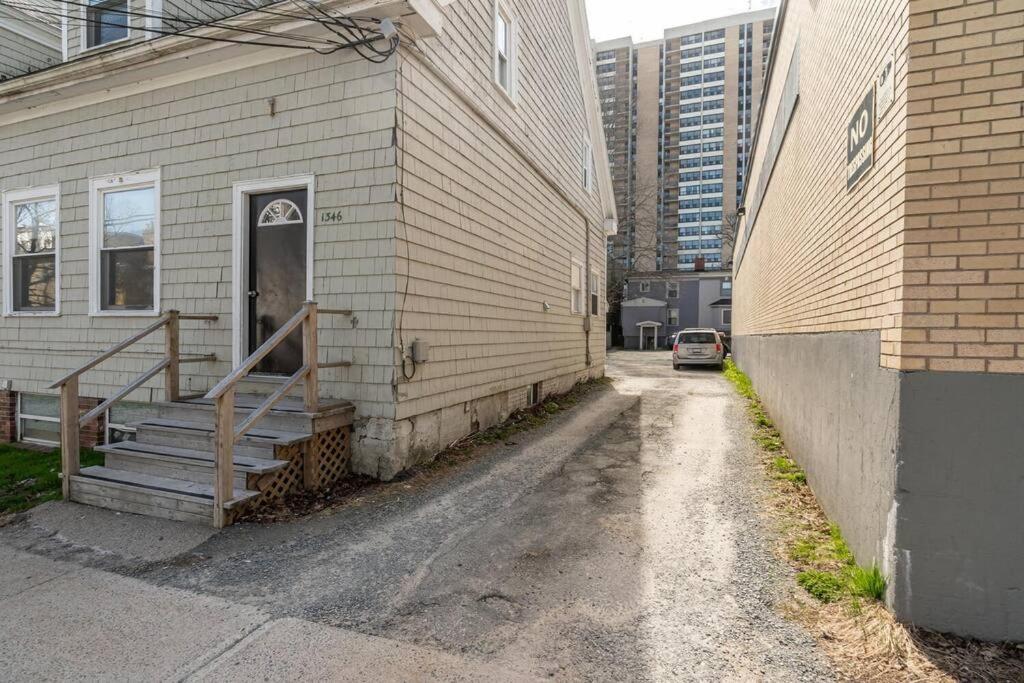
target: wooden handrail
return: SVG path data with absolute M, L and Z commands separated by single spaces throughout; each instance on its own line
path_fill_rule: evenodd
M 84 426 L 106 410 L 112 405 L 142 385 L 150 379 L 166 368 L 171 364 L 171 358 L 165 357 L 158 364 L 129 384 L 124 386 L 112 396 L 79 418 L 79 426 Z
M 153 332 L 165 326 L 171 318 L 171 314 L 163 314 L 158 320 L 139 332 L 123 341 L 111 347 L 93 359 L 49 386 L 52 389 L 59 388 L 73 378 L 77 377 L 114 355 L 144 338 Z
M 257 407 L 235 430 L 234 439 L 235 443 L 246 433 L 294 387 L 309 373 L 309 367 L 304 365 L 298 370 L 291 377 Z
M 181 359 L 179 351 L 179 320 L 217 320 L 218 316 L 194 315 L 182 315 L 175 309 L 162 314 L 147 327 L 111 347 L 52 384 L 49 388 L 60 388 L 60 429 L 62 488 L 64 498 L 69 499 L 71 491 L 71 478 L 80 471 L 80 428 L 95 419 L 114 404 L 138 388 L 161 372 L 165 372 L 165 394 L 168 401 L 179 400 L 179 372 L 181 363 L 215 360 L 215 354 L 208 354 L 195 358 Z M 117 391 L 114 395 L 81 416 L 79 406 L 79 379 L 82 374 L 129 347 L 161 328 L 165 328 L 164 355 L 157 365 Z
M 309 307 L 304 305 L 301 309 L 237 367 L 213 387 L 205 396 L 209 399 L 216 399 L 223 395 L 243 378 L 267 355 L 295 330 L 306 318 L 309 312 Z

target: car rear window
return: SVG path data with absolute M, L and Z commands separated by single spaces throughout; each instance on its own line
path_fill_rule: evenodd
M 685 333 L 681 334 L 679 343 L 688 344 L 712 344 L 717 343 L 714 333 L 704 332 L 693 332 L 691 333 Z

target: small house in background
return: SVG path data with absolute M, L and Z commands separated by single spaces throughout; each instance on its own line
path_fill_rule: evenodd
M 727 273 L 717 272 L 693 273 L 659 271 L 647 273 L 633 273 L 625 283 L 621 311 L 621 323 L 624 341 L 624 348 L 646 350 L 666 348 L 675 334 L 685 328 L 713 328 L 727 335 L 731 334 L 731 278 Z
M 0 264 L 0 438 L 99 445 L 108 453 L 105 467 L 78 470 L 76 457 L 64 463 L 66 495 L 131 511 L 224 523 L 242 505 L 348 469 L 386 479 L 515 410 L 604 373 L 605 241 L 617 222 L 605 151 L 583 0 L 387 0 L 371 3 L 331 0 L 316 3 L 70 2 L 31 0 L 31 22 L 0 6 L 0 40 L 0 184 L 3 237 Z

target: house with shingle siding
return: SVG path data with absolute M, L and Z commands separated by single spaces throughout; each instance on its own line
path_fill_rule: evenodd
M 79 435 L 83 443 L 132 439 L 140 424 L 169 409 L 167 397 L 209 396 L 241 370 L 237 396 L 305 393 L 351 407 L 350 470 L 387 479 L 457 439 L 501 421 L 512 411 L 604 372 L 605 240 L 617 222 L 605 154 L 582 0 L 452 0 L 281 2 L 245 10 L 236 3 L 125 0 L 99 4 L 55 2 L 63 62 L 0 82 L 0 190 L 3 194 L 0 343 L 0 438 L 61 441 L 57 388 L 74 374 L 79 408 L 90 419 Z M 130 384 L 172 351 L 158 331 L 77 376 L 101 352 L 163 320 L 174 312 L 174 363 L 135 388 Z M 313 336 L 274 334 L 305 307 L 314 301 Z M 95 416 L 87 414 L 127 386 L 131 392 Z M 275 349 L 246 365 L 269 342 Z

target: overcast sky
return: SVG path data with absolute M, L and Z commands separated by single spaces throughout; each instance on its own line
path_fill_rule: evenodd
M 776 6 L 777 0 L 586 0 L 591 35 L 595 40 L 601 41 L 630 35 L 636 42 L 662 38 L 664 29 L 755 9 Z

